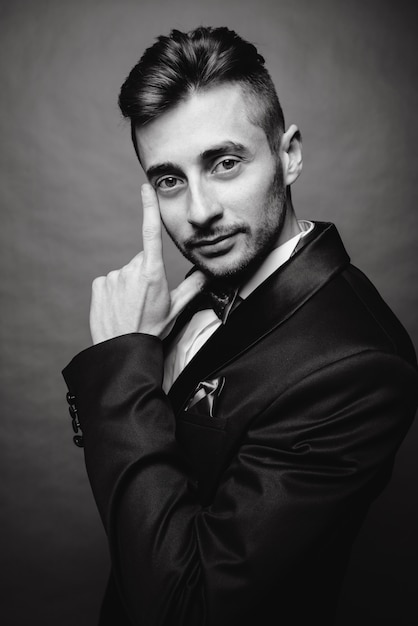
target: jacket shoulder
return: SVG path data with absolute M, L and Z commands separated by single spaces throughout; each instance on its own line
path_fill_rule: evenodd
M 376 347 L 395 354 L 415 366 L 417 362 L 414 348 L 411 340 L 405 328 L 382 297 L 376 288 L 363 272 L 353 265 L 349 265 L 347 269 L 340 275 L 343 287 L 351 298 L 352 304 L 345 313 L 353 315 L 353 322 L 359 332 L 366 331 L 379 342 Z

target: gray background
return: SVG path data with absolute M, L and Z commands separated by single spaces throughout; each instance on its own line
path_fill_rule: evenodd
M 137 1 L 1 1 L 0 8 L 0 175 L 2 304 L 1 533 L 1 622 L 6 625 L 85 626 L 94 624 L 108 570 L 106 542 L 85 474 L 82 451 L 73 446 L 61 370 L 74 354 L 89 345 L 88 314 L 91 279 L 126 263 L 141 248 L 139 187 L 143 179 L 129 141 L 129 127 L 120 120 L 116 99 L 121 83 L 146 46 L 172 27 L 187 29 L 200 25 L 227 25 L 255 43 L 266 58 L 285 111 L 287 123 L 296 122 L 303 132 L 305 162 L 304 173 L 293 189 L 298 216 L 333 221 L 338 226 L 354 263 L 369 275 L 417 343 L 416 179 L 417 175 L 417 69 L 416 16 L 412 2 L 279 0 Z M 418 544 L 417 464 L 416 448 L 418 429 L 415 424 L 401 448 L 391 484 L 373 507 L 356 544 L 341 602 L 339 625 L 414 625 L 418 623 L 416 600 Z M 169 277 L 174 286 L 187 267 L 166 241 Z

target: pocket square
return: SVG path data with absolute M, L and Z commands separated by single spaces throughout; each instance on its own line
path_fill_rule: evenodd
M 199 382 L 193 395 L 185 409 L 187 411 L 199 403 L 199 408 L 204 410 L 210 417 L 215 417 L 215 404 L 225 384 L 225 378 L 222 377 Z

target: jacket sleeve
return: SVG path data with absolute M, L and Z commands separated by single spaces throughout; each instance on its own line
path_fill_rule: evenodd
M 84 437 L 86 466 L 94 496 L 109 539 L 113 567 L 118 587 L 132 621 L 141 625 L 220 626 L 235 624 L 257 603 L 271 580 L 281 581 L 315 544 L 347 515 L 353 502 L 369 494 L 385 467 L 390 467 L 394 455 L 409 426 L 416 406 L 416 371 L 397 357 L 366 350 L 316 371 L 272 401 L 262 413 L 252 417 L 248 430 L 223 474 L 211 505 L 202 507 L 196 496 L 195 478 L 176 441 L 174 415 L 162 387 L 163 358 L 162 343 L 155 337 L 139 334 L 121 336 L 83 351 L 62 372 L 76 403 Z

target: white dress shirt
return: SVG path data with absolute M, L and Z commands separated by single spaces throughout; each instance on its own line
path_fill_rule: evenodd
M 212 309 L 206 309 L 197 312 L 181 332 L 172 345 L 165 359 L 164 370 L 163 389 L 167 393 L 176 379 L 193 357 L 222 323 Z M 283 244 L 272 250 L 252 277 L 240 288 L 238 295 L 243 299 L 247 298 L 250 294 L 276 270 L 290 258 L 300 239 L 308 234 L 314 227 L 314 223 L 304 220 L 298 220 L 301 232 Z

